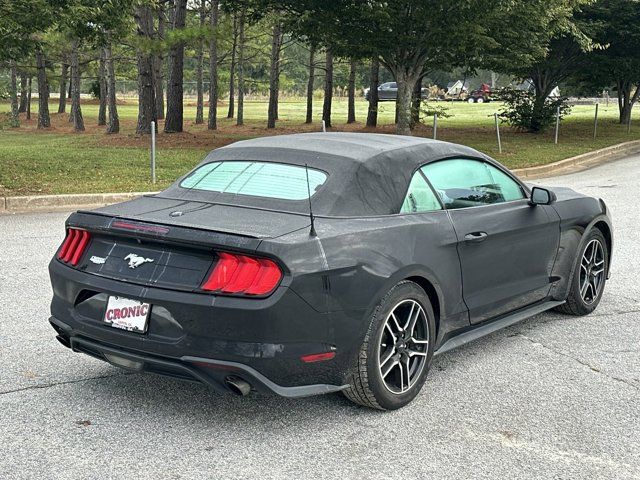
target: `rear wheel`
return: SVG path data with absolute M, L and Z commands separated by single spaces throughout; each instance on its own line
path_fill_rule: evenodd
M 422 288 L 410 281 L 402 281 L 391 289 L 377 306 L 372 316 L 369 328 L 348 382 L 351 386 L 343 392 L 351 400 L 361 405 L 384 410 L 393 410 L 408 404 L 417 395 L 424 384 L 432 357 L 435 339 L 435 323 L 433 310 L 428 297 Z
M 483 97 L 479 97 L 476 99 L 476 103 L 484 103 L 484 101 L 485 101 Z
M 476 100 L 472 97 L 468 97 L 467 99 L 467 103 L 475 103 Z
M 608 253 L 607 244 L 603 235 L 599 229 L 594 228 L 589 233 L 579 254 L 568 297 L 566 303 L 556 308 L 559 312 L 575 315 L 585 315 L 594 311 L 600 302 L 605 285 L 608 268 Z

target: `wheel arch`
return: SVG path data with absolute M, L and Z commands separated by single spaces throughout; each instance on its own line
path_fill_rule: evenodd
M 417 275 L 406 277 L 405 280 L 412 281 L 421 287 L 427 295 L 431 303 L 435 316 L 434 320 L 436 328 L 436 336 L 438 335 L 440 328 L 440 323 L 441 311 L 439 294 L 435 287 L 427 277 Z
M 608 260 L 608 264 L 607 278 L 609 274 L 611 263 L 613 247 L 613 239 L 611 226 L 604 220 L 600 219 L 594 224 L 592 228 L 596 228 L 600 230 L 604 236 L 607 246 Z
M 569 293 L 569 289 L 579 262 L 578 253 L 581 251 L 590 232 L 595 228 L 602 232 L 607 244 L 608 256 L 608 264 L 607 279 L 610 273 L 613 244 L 613 230 L 609 219 L 605 214 L 601 214 L 592 219 L 585 227 L 577 225 L 567 230 L 564 235 L 566 236 L 565 244 L 560 246 L 560 250 L 566 252 L 564 259 L 557 258 L 554 268 L 553 277 L 560 280 L 556 285 L 552 287 L 550 294 L 555 300 L 565 300 Z

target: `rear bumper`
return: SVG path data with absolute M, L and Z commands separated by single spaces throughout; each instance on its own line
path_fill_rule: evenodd
M 263 299 L 227 298 L 133 284 L 87 273 L 67 266 L 54 259 L 50 264 L 49 269 L 53 290 L 50 321 L 67 346 L 107 361 L 108 348 L 114 358 L 135 355 L 144 370 L 196 381 L 227 391 L 223 378 L 231 373 L 244 379 L 256 389 L 294 397 L 336 391 L 343 388 L 350 367 L 355 364 L 362 339 L 362 312 L 319 312 L 292 290 L 282 286 L 270 297 Z M 143 334 L 123 331 L 104 323 L 103 319 L 108 297 L 113 295 L 147 302 L 152 305 L 147 333 Z M 336 356 L 328 360 L 304 363 L 302 356 L 332 351 Z
M 140 372 L 148 372 L 205 384 L 222 393 L 232 391 L 225 382 L 228 377 L 240 378 L 250 384 L 253 389 L 262 393 L 274 393 L 284 397 L 295 398 L 335 392 L 345 389 L 347 385 L 314 384 L 295 386 L 280 386 L 250 366 L 236 362 L 191 356 L 183 356 L 179 358 L 168 358 L 143 352 L 133 351 L 84 337 L 68 325 L 52 316 L 49 321 L 57 333 L 59 342 L 76 352 L 84 353 L 119 367 Z

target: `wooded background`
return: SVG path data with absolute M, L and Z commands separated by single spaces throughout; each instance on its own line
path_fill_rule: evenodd
M 12 101 L 10 125 L 19 126 L 19 113 L 31 111 L 30 92 L 38 91 L 38 128 L 50 127 L 50 91 L 58 92 L 57 105 L 51 106 L 59 112 L 67 112 L 76 132 L 85 130 L 80 93 L 93 92 L 100 102 L 98 121 L 108 134 L 119 132 L 118 93 L 127 82 L 136 82 L 138 103 L 137 134 L 150 133 L 152 120 L 167 133 L 183 131 L 185 86 L 197 103 L 195 122 L 215 131 L 220 114 L 244 124 L 244 99 L 249 95 L 265 95 L 269 103 L 266 127 L 274 128 L 278 120 L 278 106 L 281 95 L 305 95 L 307 104 L 306 123 L 312 122 L 314 109 L 321 109 L 323 122 L 331 128 L 332 99 L 335 94 L 349 98 L 347 122 L 356 122 L 354 100 L 364 87 L 372 87 L 366 125 L 377 125 L 377 84 L 392 80 L 397 81 L 396 132 L 408 135 L 420 118 L 420 87 L 464 78 L 473 87 L 492 80 L 499 86 L 530 79 L 533 86 L 526 128 L 534 133 L 541 129 L 550 92 L 560 84 L 565 92 L 596 96 L 606 89 L 618 98 L 620 124 L 628 122 L 640 94 L 640 0 L 455 0 L 407 0 L 382 2 L 359 0 L 0 0 L 0 69 L 7 81 L 0 88 Z M 218 112 L 219 99 L 225 98 L 224 112 Z

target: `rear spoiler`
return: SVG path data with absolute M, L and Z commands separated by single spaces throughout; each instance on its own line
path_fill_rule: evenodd
M 66 226 L 84 229 L 94 232 L 124 237 L 146 239 L 161 242 L 175 243 L 185 245 L 212 248 L 237 249 L 241 251 L 255 251 L 262 240 L 258 238 L 242 235 L 232 234 L 190 227 L 169 225 L 137 220 L 132 218 L 121 217 L 86 211 L 79 211 L 74 213 L 67 219 Z

